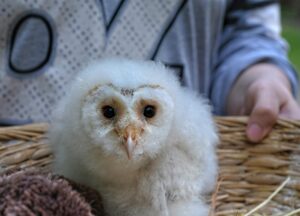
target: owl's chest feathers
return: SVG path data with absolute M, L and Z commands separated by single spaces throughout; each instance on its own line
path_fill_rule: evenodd
M 146 199 L 151 199 L 158 196 L 167 196 L 171 199 L 176 199 L 176 197 L 186 196 L 188 194 L 192 195 L 199 192 L 199 188 L 196 184 L 199 170 L 197 165 L 190 162 L 193 162 L 181 151 L 176 148 L 172 148 L 167 151 L 163 151 L 158 157 L 153 160 L 148 161 L 144 163 L 139 167 L 131 167 L 130 164 L 118 164 L 113 163 L 107 164 L 107 173 L 103 173 L 104 179 L 103 178 L 101 187 L 106 190 L 110 190 L 112 193 L 127 194 L 132 194 L 133 197 L 143 197 Z M 171 191 L 176 191 L 176 194 L 175 194 Z
M 99 190 L 103 198 L 105 206 L 110 209 L 110 212 L 120 212 L 124 215 L 132 215 L 132 213 L 128 213 L 124 214 L 124 211 L 128 209 L 127 205 L 128 206 L 137 206 L 133 208 L 160 209 L 160 202 L 165 202 L 165 190 L 162 183 L 158 177 L 158 173 L 155 172 L 156 161 L 151 161 L 146 163 L 138 169 L 130 169 L 126 166 L 122 168 L 120 167 L 109 167 L 110 173 L 104 177 L 106 178 L 101 180 L 103 182 L 99 186 Z M 116 213 L 115 215 L 120 215 Z

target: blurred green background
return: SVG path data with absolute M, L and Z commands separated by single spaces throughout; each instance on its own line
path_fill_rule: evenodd
M 289 55 L 290 59 L 297 70 L 299 75 L 300 75 L 300 1 L 298 0 L 282 0 L 281 3 L 282 26 L 283 28 L 282 35 L 288 42 L 290 46 L 289 53 Z

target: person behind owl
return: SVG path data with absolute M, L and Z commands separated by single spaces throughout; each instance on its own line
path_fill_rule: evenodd
M 0 2 L 0 59 L 0 121 L 2 125 L 35 122 L 50 121 L 51 113 L 55 105 L 68 90 L 67 85 L 88 62 L 104 57 L 118 56 L 136 59 L 149 59 L 162 62 L 177 73 L 183 84 L 210 99 L 215 115 L 250 115 L 246 133 L 251 141 L 257 142 L 267 135 L 279 117 L 300 119 L 300 109 L 295 99 L 298 88 L 296 72 L 288 61 L 286 53 L 287 46 L 280 36 L 279 1 L 231 0 L 203 0 L 143 1 L 121 0 L 80 0 L 76 1 L 58 0 L 49 1 L 39 0 L 13 1 L 5 0 Z

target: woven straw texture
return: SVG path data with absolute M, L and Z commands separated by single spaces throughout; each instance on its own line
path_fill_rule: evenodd
M 300 208 L 300 121 L 295 121 L 279 120 L 269 136 L 260 143 L 255 145 L 248 142 L 245 135 L 245 128 L 247 119 L 243 117 L 217 117 L 216 120 L 220 134 L 221 142 L 218 147 L 219 165 L 220 163 L 219 179 L 216 190 L 211 199 L 211 207 L 215 210 L 214 215 L 242 215 L 264 201 L 269 195 L 273 193 L 284 180 L 289 176 L 291 179 L 285 187 L 264 207 L 257 212 L 261 215 L 283 215 L 296 209 Z M 34 124 L 24 126 L 0 128 L 0 172 L 6 171 L 15 168 L 39 167 L 42 169 L 51 169 L 51 165 L 53 157 L 47 143 L 46 133 L 48 128 L 47 124 Z

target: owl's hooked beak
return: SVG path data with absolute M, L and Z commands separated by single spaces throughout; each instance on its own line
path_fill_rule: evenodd
M 130 135 L 125 141 L 124 145 L 127 155 L 128 159 L 132 159 L 132 155 L 134 148 L 136 144 L 132 139 Z
M 137 143 L 137 139 L 138 139 L 142 130 L 142 129 L 136 127 L 132 125 L 130 125 L 126 127 L 123 134 L 124 145 L 126 153 L 128 157 L 128 159 L 132 159 L 132 155 Z

